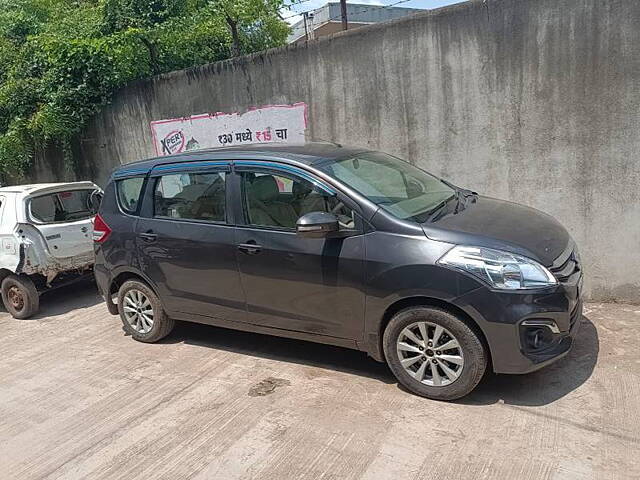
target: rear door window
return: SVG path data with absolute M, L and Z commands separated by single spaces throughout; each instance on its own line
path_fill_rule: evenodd
M 154 192 L 154 216 L 175 219 L 186 219 L 217 222 L 224 222 L 226 218 L 225 193 L 225 172 L 207 172 L 205 173 L 182 173 L 166 175 L 158 177 Z
M 56 192 L 35 197 L 30 200 L 29 209 L 32 219 L 41 223 L 68 222 L 90 218 L 96 214 L 92 199 L 93 189 L 87 189 L 85 190 L 76 190 Z

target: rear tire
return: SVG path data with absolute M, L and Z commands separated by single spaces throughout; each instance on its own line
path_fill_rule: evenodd
M 118 294 L 118 309 L 125 331 L 138 341 L 146 343 L 154 343 L 167 336 L 174 329 L 175 321 L 167 316 L 155 292 L 146 284 L 138 280 L 128 280 L 121 285 Z
M 2 300 L 8 312 L 16 319 L 27 319 L 39 311 L 39 295 L 33 281 L 28 276 L 11 274 L 2 281 L 1 287 L 1 292 Z
M 487 364 L 487 354 L 478 334 L 460 318 L 443 309 L 428 307 L 411 307 L 398 312 L 389 322 L 383 336 L 383 344 L 386 360 L 390 368 L 400 383 L 413 393 L 435 400 L 454 400 L 465 396 L 475 388 L 484 375 Z

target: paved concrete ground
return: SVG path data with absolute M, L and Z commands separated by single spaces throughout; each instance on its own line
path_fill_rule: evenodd
M 472 396 L 457 403 L 439 403 L 414 396 L 398 388 L 388 369 L 360 353 L 332 347 L 194 325 L 182 324 L 163 344 L 143 345 L 124 336 L 117 317 L 109 316 L 91 286 L 68 289 L 43 300 L 41 317 L 19 322 L 0 312 L 0 478 L 5 479 L 131 479 L 136 478 L 259 479 L 439 479 L 640 478 L 640 306 L 588 304 L 578 343 L 570 356 L 548 369 L 526 376 L 489 376 Z

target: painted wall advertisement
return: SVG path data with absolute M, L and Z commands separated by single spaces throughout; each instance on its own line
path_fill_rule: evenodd
M 152 121 L 151 125 L 154 147 L 158 155 L 168 155 L 198 149 L 237 145 L 276 143 L 303 143 L 305 139 L 305 131 L 307 124 L 307 106 L 303 102 L 289 105 L 273 105 L 251 109 L 244 113 L 222 113 L 193 115 L 189 117 Z

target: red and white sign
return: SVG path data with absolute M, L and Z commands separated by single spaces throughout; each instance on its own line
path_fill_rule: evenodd
M 307 106 L 303 102 L 290 105 L 273 105 L 251 109 L 244 113 L 222 113 L 194 115 L 190 117 L 153 121 L 151 125 L 154 147 L 158 155 L 168 155 L 196 149 L 248 144 L 283 143 L 304 143 L 307 123 Z

